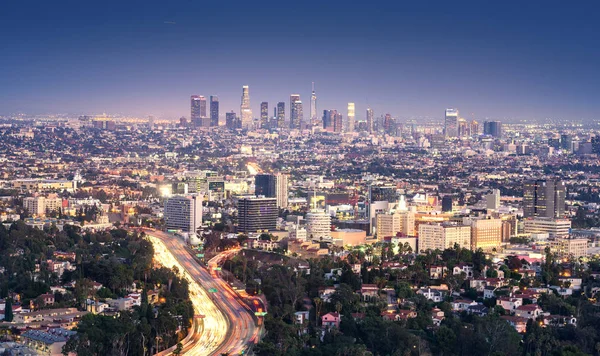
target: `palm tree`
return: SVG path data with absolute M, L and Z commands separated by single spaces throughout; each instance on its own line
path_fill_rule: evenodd
M 317 297 L 313 299 L 316 309 L 316 326 L 318 326 L 318 322 L 320 318 L 321 309 L 323 304 L 323 300 L 321 298 Z

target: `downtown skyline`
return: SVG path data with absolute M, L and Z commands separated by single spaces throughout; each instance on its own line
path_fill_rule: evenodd
M 335 1 L 325 4 L 315 4 L 293 9 L 268 2 L 259 7 L 240 3 L 235 13 L 224 4 L 164 3 L 149 1 L 142 7 L 124 3 L 118 13 L 100 5 L 38 3 L 35 9 L 16 3 L 2 5 L 0 40 L 6 50 L 0 61 L 0 114 L 105 113 L 176 120 L 181 116 L 189 117 L 189 95 L 219 96 L 221 116 L 232 110 L 239 112 L 239 87 L 249 84 L 253 116 L 258 117 L 261 102 L 288 102 L 289 94 L 300 93 L 307 119 L 310 114 L 311 82 L 315 82 L 318 99 L 317 117 L 326 108 L 344 112 L 349 102 L 356 103 L 357 119 L 363 119 L 368 106 L 373 108 L 376 117 L 389 112 L 395 117 L 433 117 L 442 119 L 444 108 L 457 107 L 467 117 L 498 119 L 531 119 L 558 118 L 576 120 L 598 119 L 594 103 L 600 92 L 597 84 L 600 74 L 597 64 L 600 54 L 593 2 L 566 8 L 547 3 L 543 5 L 508 3 L 491 5 L 467 2 L 460 4 L 377 4 L 367 7 Z M 199 22 L 198 15 L 211 14 Z M 101 21 L 90 21 L 90 14 Z

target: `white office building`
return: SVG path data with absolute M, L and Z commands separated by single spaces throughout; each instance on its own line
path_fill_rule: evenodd
M 165 221 L 167 229 L 181 230 L 187 232 L 196 232 L 198 228 L 202 225 L 202 208 L 203 194 L 191 194 L 193 195 L 175 196 L 169 198 L 165 201 L 164 212 Z

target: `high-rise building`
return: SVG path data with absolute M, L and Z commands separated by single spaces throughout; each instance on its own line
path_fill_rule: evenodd
M 337 110 L 332 110 L 331 115 L 333 122 L 333 131 L 336 132 L 341 133 L 343 130 L 343 119 L 342 114 L 337 112 Z
M 348 107 L 347 108 L 348 112 L 347 125 L 346 131 L 349 132 L 354 132 L 355 130 L 355 104 L 353 103 L 348 103 Z
M 278 102 L 277 107 L 277 127 L 279 128 L 283 128 L 285 125 L 285 103 L 283 102 Z
M 269 117 L 268 110 L 268 102 L 261 102 L 261 109 L 260 124 L 261 128 L 267 128 L 268 126 L 268 121 Z
M 235 112 L 231 111 L 231 112 L 226 113 L 226 127 L 229 129 L 237 129 L 241 128 L 240 120 L 237 117 Z
M 561 218 L 564 216 L 565 210 L 566 187 L 563 181 L 550 179 L 548 180 L 536 180 L 526 181 L 524 184 L 523 207 L 523 214 L 525 218 L 534 217 Z
M 174 196 L 167 199 L 164 206 L 164 216 L 167 229 L 174 229 L 189 232 L 195 232 L 202 224 L 202 207 L 203 195 L 194 194 L 193 195 L 181 196 Z
M 323 110 L 323 118 L 322 116 L 323 129 L 326 131 L 333 131 L 333 127 L 332 112 L 331 110 Z
M 398 201 L 397 187 L 395 185 L 389 184 L 376 183 L 369 186 L 369 203 L 373 203 L 377 201 L 381 201 L 394 202 Z
M 543 233 L 547 233 L 549 237 L 568 236 L 570 235 L 572 225 L 571 220 L 567 219 L 559 219 L 543 217 L 537 217 L 525 219 L 524 224 L 524 231 L 526 234 Z
M 383 128 L 385 133 L 389 135 L 395 135 L 396 131 L 396 127 L 395 122 L 391 115 L 392 114 L 386 113 L 385 116 L 383 123 Z
M 324 241 L 331 240 L 331 217 L 325 210 L 316 208 L 310 210 L 306 215 L 306 224 L 307 238 L 314 241 Z
M 502 136 L 502 123 L 499 121 L 487 121 L 485 122 L 484 123 L 484 134 L 492 136 L 496 138 L 501 138 Z
M 471 249 L 474 250 L 481 249 L 485 251 L 490 251 L 501 246 L 502 238 L 502 219 L 491 219 L 487 218 L 479 219 L 475 219 L 465 218 L 463 222 L 465 224 L 470 224 L 471 228 Z
M 369 133 L 373 133 L 374 126 L 373 123 L 373 116 L 374 114 L 372 109 L 371 108 L 367 108 L 366 113 L 367 130 Z
M 470 136 L 478 136 L 480 131 L 479 124 L 476 120 L 472 120 L 470 123 Z
M 210 96 L 210 126 L 213 127 L 219 126 L 219 100 L 217 96 Z
M 238 232 L 242 232 L 246 233 L 251 232 L 268 231 L 272 231 L 276 229 L 276 225 L 278 214 L 277 203 L 276 198 L 256 197 L 245 197 L 238 200 Z
M 23 198 L 23 207 L 31 214 L 36 217 L 42 217 L 49 213 L 59 211 L 62 207 L 62 198 L 61 198 L 54 194 L 47 197 L 42 196 L 30 197 Z
M 454 138 L 458 137 L 458 122 L 459 116 L 458 109 L 451 108 L 445 110 L 444 130 L 444 134 L 446 138 Z
M 206 116 L 206 100 L 204 96 L 196 95 L 191 95 L 191 115 L 190 117 L 191 125 L 197 127 L 201 126 L 202 122 L 202 118 Z
M 376 231 L 378 240 L 382 241 L 386 237 L 390 236 L 395 237 L 399 232 L 405 236 L 414 236 L 415 232 L 415 214 L 410 211 L 397 211 L 391 214 L 383 213 L 376 215 Z
M 485 196 L 486 202 L 486 208 L 489 210 L 498 210 L 500 206 L 500 200 L 501 196 L 500 194 L 500 190 L 496 189 L 494 189 L 491 193 Z
M 302 102 L 299 94 L 292 94 L 290 97 L 290 128 L 295 129 L 302 129 L 303 119 L 303 113 Z
M 312 82 L 312 90 L 310 107 L 311 123 L 312 125 L 316 125 L 318 121 L 317 112 L 317 98 L 314 85 L 314 82 Z
M 240 112 L 241 114 L 241 124 L 243 129 L 250 129 L 252 126 L 252 121 L 253 121 L 249 95 L 249 88 L 246 84 L 242 89 L 243 89 L 241 100 Z
M 442 206 L 442 212 L 452 212 L 453 210 L 453 197 L 450 195 L 444 195 L 441 202 Z
M 429 250 L 438 250 L 442 251 L 446 249 L 452 248 L 457 244 L 461 247 L 469 249 L 471 246 L 471 227 L 469 226 L 447 223 L 431 223 L 419 224 L 418 231 L 418 247 L 419 253 Z
M 274 175 L 270 174 L 256 174 L 255 177 L 255 195 L 259 196 L 272 197 L 276 197 L 276 179 Z
M 275 188 L 276 192 L 275 196 L 277 200 L 277 207 L 284 209 L 288 207 L 288 181 L 289 177 L 287 174 L 279 173 L 275 177 L 275 184 L 276 184 Z

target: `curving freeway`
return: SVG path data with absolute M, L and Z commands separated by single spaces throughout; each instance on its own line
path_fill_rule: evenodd
M 183 342 L 183 354 L 200 356 L 228 354 L 232 355 L 241 353 L 247 350 L 249 346 L 257 341 L 259 337 L 260 329 L 256 326 L 250 310 L 228 284 L 219 278 L 211 276 L 211 273 L 197 263 L 187 250 L 184 242 L 175 236 L 160 231 L 144 230 L 155 249 L 155 260 L 165 266 L 170 268 L 174 266 L 190 281 L 190 299 L 194 307 L 195 314 L 193 330 Z M 162 352 L 158 355 L 169 355 L 174 348 Z

